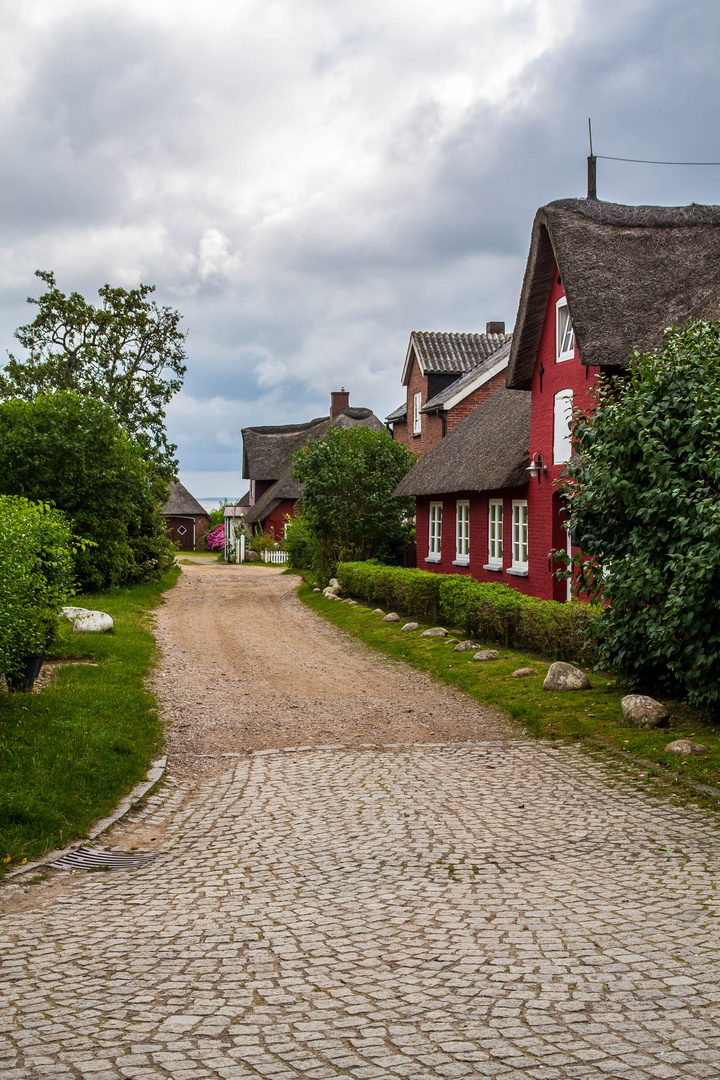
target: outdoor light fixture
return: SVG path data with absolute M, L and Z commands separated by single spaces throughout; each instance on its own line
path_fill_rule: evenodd
M 540 485 L 541 474 L 547 471 L 542 455 L 538 452 L 532 456 L 530 465 L 527 470 L 532 478 L 538 477 L 537 478 Z

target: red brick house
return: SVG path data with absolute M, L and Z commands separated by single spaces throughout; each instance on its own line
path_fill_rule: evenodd
M 250 480 L 249 508 L 244 515 L 245 523 L 257 532 L 270 531 L 279 541 L 283 538 L 287 518 L 295 516 L 295 505 L 303 489 L 291 478 L 291 455 L 307 441 L 319 438 L 332 426 L 349 427 L 363 425 L 380 432 L 385 427 L 369 408 L 349 408 L 349 393 L 343 389 L 331 394 L 330 416 L 321 417 L 304 424 L 242 428 L 243 444 L 243 477 Z
M 406 389 L 406 401 L 386 418 L 395 439 L 407 445 L 417 454 L 424 454 L 434 446 L 482 401 L 504 383 L 509 353 L 510 335 L 505 335 L 505 323 L 487 323 L 486 334 L 440 333 L 415 331 L 411 335 L 401 380 Z
M 486 418 L 502 431 L 501 411 L 508 409 L 504 424 L 521 423 L 509 400 L 498 392 L 457 428 L 468 454 L 477 454 L 477 474 L 482 484 L 479 502 L 465 486 L 465 473 L 458 468 L 458 482 L 453 484 L 449 469 L 459 462 L 449 436 L 424 457 L 397 489 L 397 495 L 417 494 L 418 502 L 418 564 L 446 572 L 458 572 L 457 559 L 449 560 L 453 544 L 468 548 L 468 572 L 485 581 L 495 552 L 496 578 L 537 597 L 562 601 L 568 598 L 568 583 L 556 579 L 552 549 L 566 549 L 569 542 L 557 485 L 571 452 L 571 409 L 593 407 L 592 389 L 601 370 L 615 376 L 627 366 L 634 346 L 644 351 L 662 348 L 664 329 L 692 318 L 715 319 L 720 315 L 720 207 L 634 207 L 570 198 L 541 207 L 536 216 L 506 377 L 507 393 L 524 393 L 530 399 L 527 484 L 508 491 L 509 479 L 492 494 L 484 486 L 497 476 L 483 460 L 493 452 L 483 428 Z M 429 492 L 422 467 L 444 482 Z

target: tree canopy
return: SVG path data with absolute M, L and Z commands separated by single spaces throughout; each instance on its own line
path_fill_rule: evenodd
M 140 446 L 123 430 L 109 405 L 70 390 L 40 395 L 32 402 L 17 398 L 0 403 L 0 493 L 51 504 L 69 515 L 75 536 L 94 543 L 76 552 L 75 572 L 83 589 L 98 590 L 121 584 L 157 578 L 171 565 L 174 555 L 161 509 L 168 496 L 165 482 L 145 460 Z
M 363 560 L 391 553 L 393 548 L 409 538 L 407 519 L 414 514 L 414 498 L 394 499 L 393 490 L 415 462 L 415 457 L 405 446 L 395 441 L 384 431 L 374 431 L 362 425 L 349 428 L 330 427 L 324 437 L 306 443 L 293 456 L 292 477 L 304 486 L 300 506 L 304 523 L 317 545 L 324 568 L 328 571 L 340 561 Z
M 574 442 L 581 457 L 570 469 L 568 489 L 569 525 L 586 556 L 578 563 L 579 587 L 609 605 L 601 621 L 604 654 L 637 687 L 686 696 L 691 702 L 720 712 L 720 506 L 720 324 L 695 321 L 682 330 L 669 330 L 661 353 L 636 354 L 625 377 L 601 382 L 594 412 L 575 417 Z
M 155 287 L 142 284 L 131 290 L 105 285 L 98 290 L 101 303 L 97 308 L 76 291 L 67 296 L 58 289 L 53 272 L 36 270 L 36 275 L 47 285 L 47 291 L 37 299 L 27 298 L 40 309 L 33 322 L 16 330 L 14 335 L 29 355 L 21 360 L 11 354 L 0 376 L 0 396 L 33 399 L 37 394 L 57 390 L 77 391 L 109 404 L 122 427 L 142 445 L 145 455 L 168 481 L 176 472 L 175 446 L 167 442 L 164 407 L 181 387 L 186 369 L 185 336 L 179 329 L 181 314 L 168 307 L 160 307 L 148 298 Z

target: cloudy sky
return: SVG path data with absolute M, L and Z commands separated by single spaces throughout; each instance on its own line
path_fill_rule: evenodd
M 0 116 L 1 132 L 0 357 L 13 347 L 13 330 L 34 316 L 24 299 L 37 293 L 34 269 L 54 269 L 60 288 L 93 297 L 101 284 L 154 283 L 158 301 L 183 311 L 189 359 L 185 388 L 168 410 L 169 434 L 178 443 L 182 478 L 197 497 L 242 495 L 240 429 L 247 425 L 301 421 L 327 413 L 331 389 L 349 387 L 352 401 L 383 416 L 402 401 L 400 374 L 410 330 L 478 331 L 490 320 L 514 321 L 534 211 L 550 199 L 585 195 L 588 115 L 592 117 L 596 154 L 677 161 L 718 161 L 720 5 L 714 0 L 322 0 L 0 0 Z M 618 203 L 720 203 L 720 168 L 664 168 L 599 161 L 598 195 Z

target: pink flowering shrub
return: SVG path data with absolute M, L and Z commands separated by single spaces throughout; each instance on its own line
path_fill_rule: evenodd
M 206 534 L 206 546 L 207 550 L 216 551 L 222 551 L 225 547 L 225 529 L 224 524 L 218 526 L 210 532 Z

